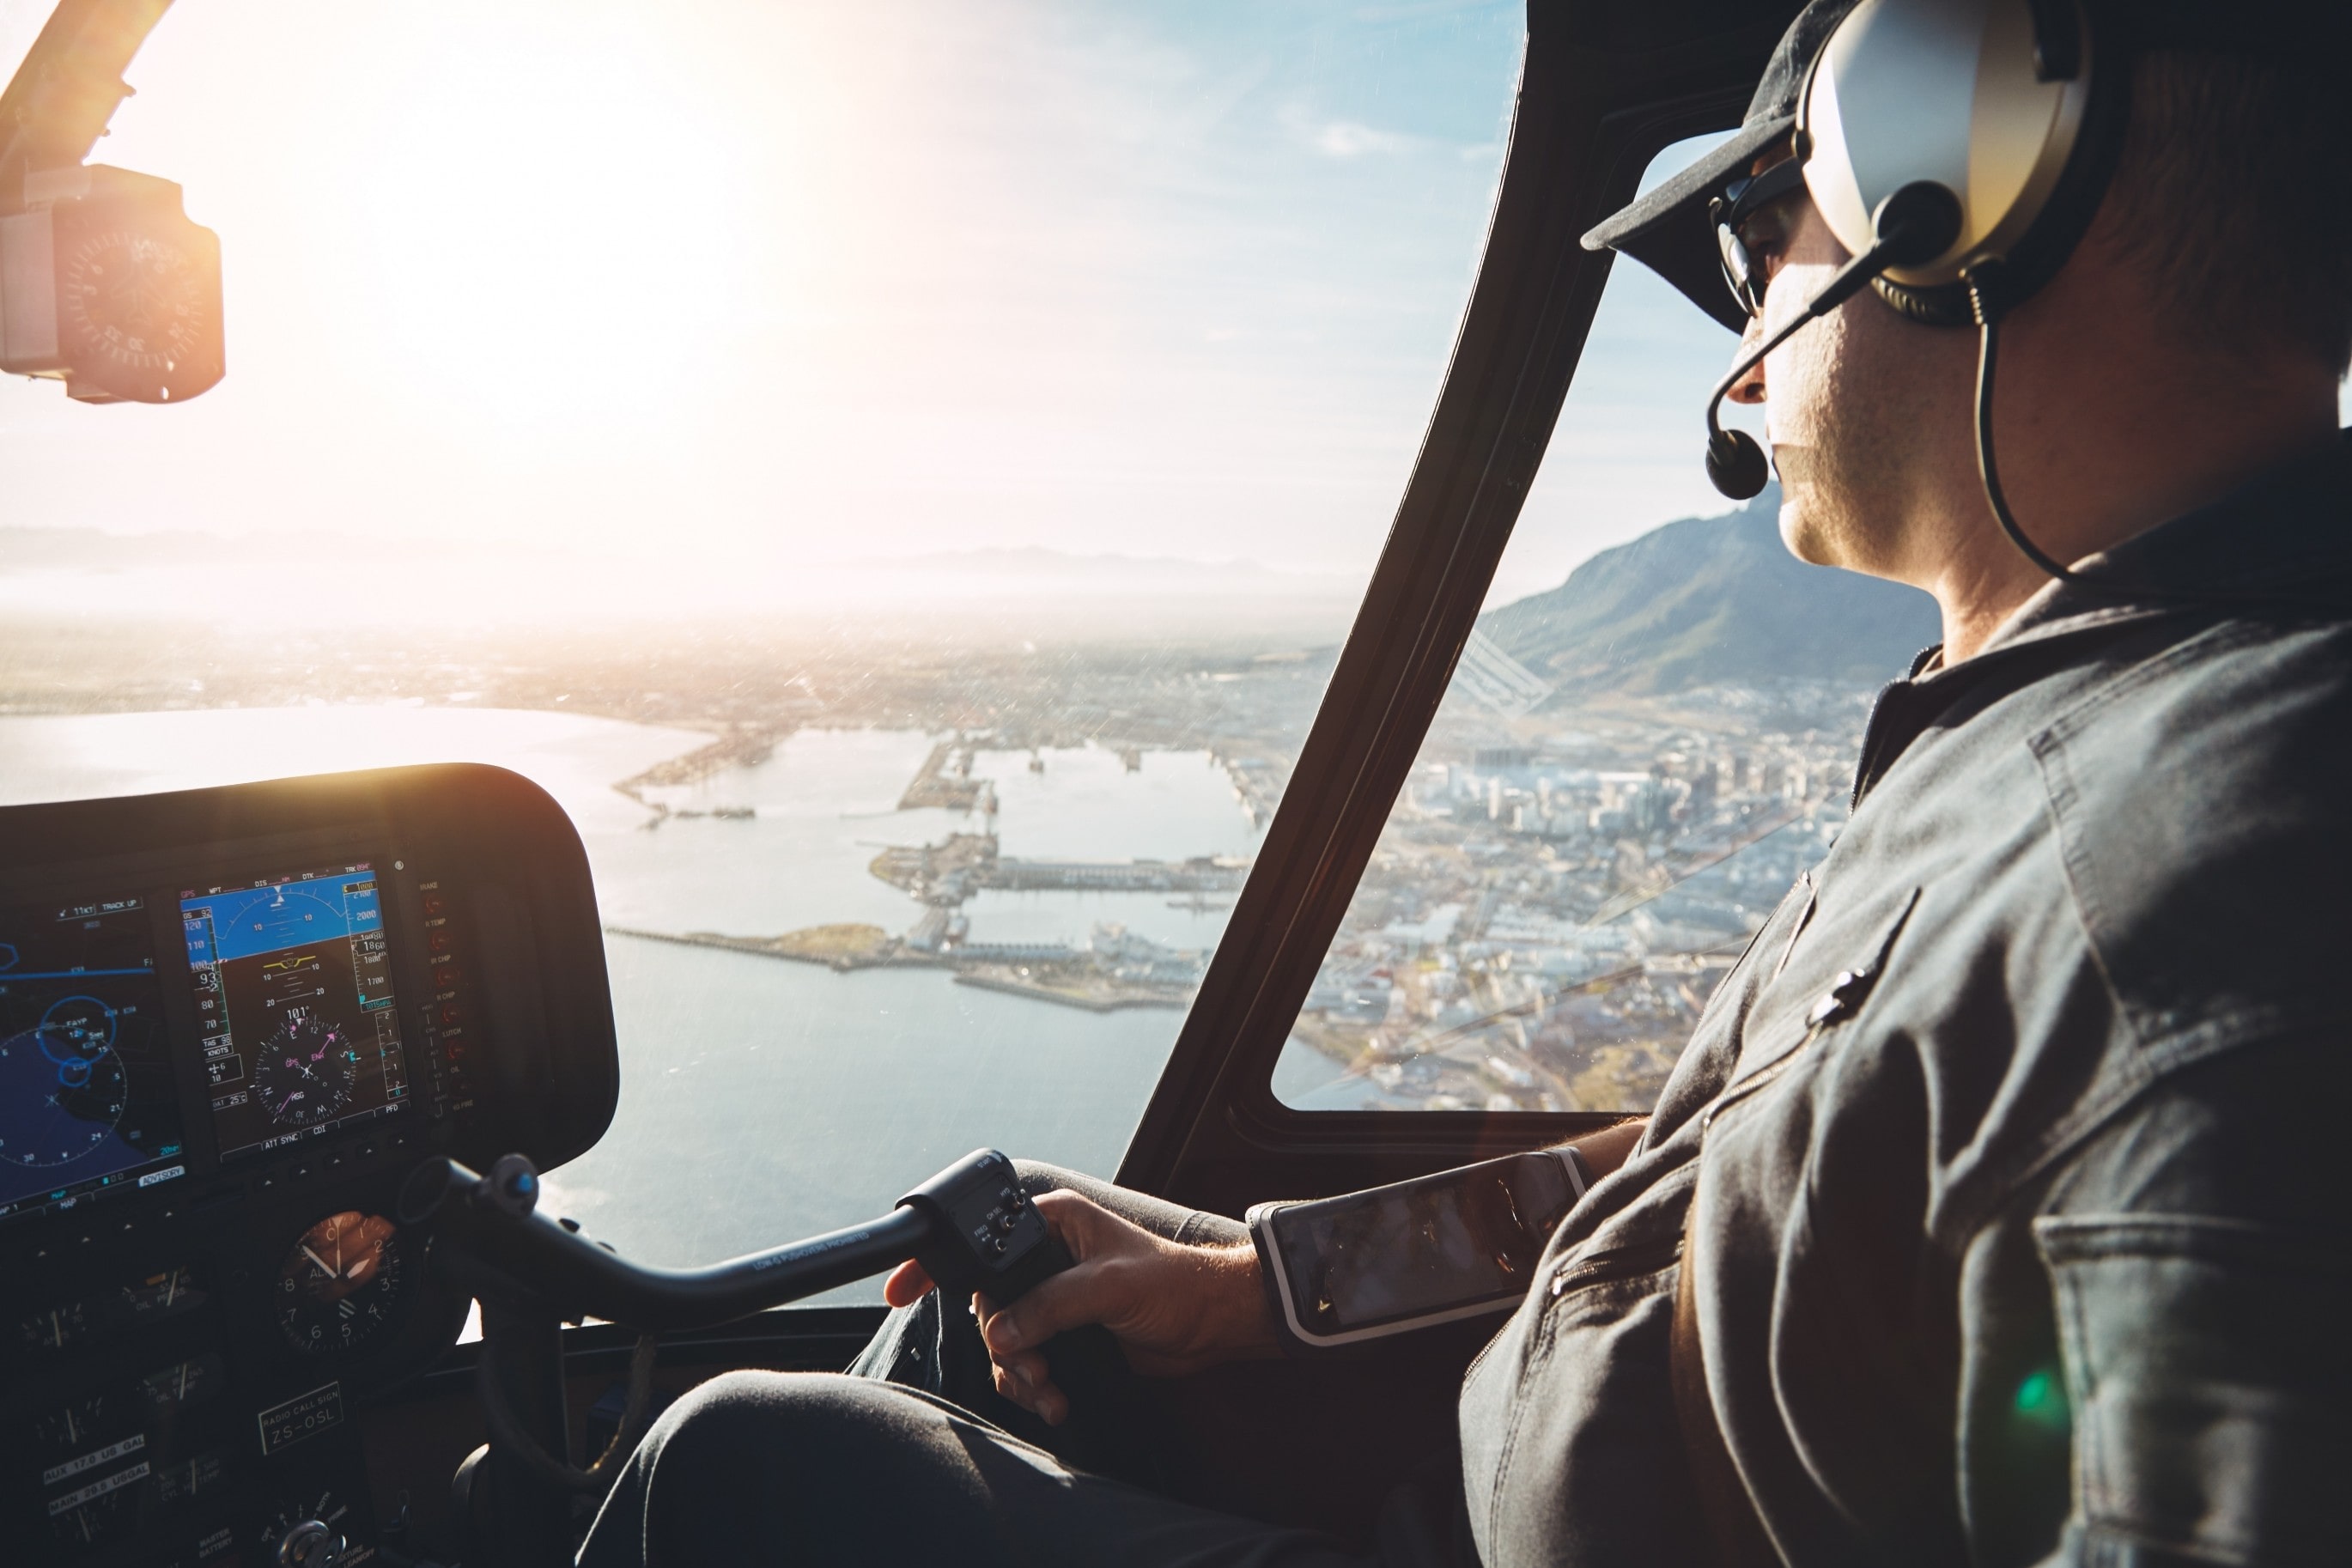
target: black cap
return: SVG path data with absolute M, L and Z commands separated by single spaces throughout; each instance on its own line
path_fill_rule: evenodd
M 1794 132 L 1800 100 L 1812 61 L 1838 26 L 1863 0 L 1812 0 L 1798 15 L 1773 50 L 1738 132 L 1695 163 L 1587 233 L 1580 242 L 1587 250 L 1614 249 L 1646 264 L 1711 317 L 1736 332 L 1745 331 L 1748 319 L 1726 285 L 1707 205 L 1732 180 L 1746 174 L 1755 157 Z M 2132 0 L 2112 6 L 2093 2 L 2094 22 L 2126 50 L 2173 47 L 2316 58 L 2336 63 L 2352 32 L 2352 8 L 2336 0 Z
M 1746 174 L 1755 157 L 1794 132 L 1801 95 L 1813 59 L 1835 27 L 1862 0 L 1811 0 L 1794 20 L 1771 54 L 1738 132 L 1703 157 L 1583 236 L 1582 246 L 1589 250 L 1613 248 L 1648 265 L 1710 316 L 1736 332 L 1745 330 L 1748 317 L 1727 287 L 1707 204 L 1729 181 Z

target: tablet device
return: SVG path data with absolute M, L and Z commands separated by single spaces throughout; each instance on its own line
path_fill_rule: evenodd
M 1325 1349 L 1360 1343 L 1454 1321 L 1509 1310 L 1524 1297 L 1552 1231 L 1587 1188 L 1587 1172 L 1573 1148 L 1562 1147 L 1502 1158 L 1325 1200 L 1257 1205 L 1247 1214 L 1280 1334 L 1293 1348 Z

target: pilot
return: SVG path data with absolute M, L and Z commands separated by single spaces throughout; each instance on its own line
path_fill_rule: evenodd
M 976 1563 L 2352 1563 L 2352 1221 L 2340 1154 L 2352 1097 L 2352 1005 L 2338 989 L 2352 879 L 2352 453 L 2336 430 L 2338 386 L 2352 348 L 2352 159 L 2336 6 L 2140 0 L 2092 11 L 2095 58 L 2129 77 L 2128 117 L 2080 225 L 2001 305 L 1994 437 L 2003 501 L 2039 563 L 1996 521 L 1975 433 L 1981 333 L 1863 287 L 1736 380 L 1730 396 L 1763 408 L 1789 547 L 1803 559 L 1918 585 L 1939 604 L 1945 640 L 1881 697 L 1866 729 L 1851 823 L 1716 994 L 1647 1122 L 1587 1143 L 1597 1182 L 1554 1235 L 1537 1286 L 1470 1368 L 1458 1398 L 1459 1462 L 1429 1506 L 1395 1508 L 1347 1542 L 1107 1478 L 1012 1434 L 950 1374 L 976 1322 L 996 1396 L 1054 1425 L 1073 1414 L 1040 1349 L 1073 1325 L 1106 1324 L 1146 1377 L 1278 1353 L 1255 1256 L 1232 1222 L 1074 1181 L 1039 1205 L 1080 1262 L 1012 1306 L 940 1311 L 912 1265 L 888 1281 L 894 1305 L 934 1313 L 935 1342 L 902 1311 L 853 1375 L 731 1373 L 667 1412 L 608 1498 L 583 1564 Z M 1851 258 L 1804 181 L 1759 179 L 1822 147 L 1792 132 L 1808 71 L 1856 0 L 1813 0 L 1783 37 L 1738 134 L 1595 232 L 1692 290 L 1722 244 L 1747 351 L 1794 322 Z

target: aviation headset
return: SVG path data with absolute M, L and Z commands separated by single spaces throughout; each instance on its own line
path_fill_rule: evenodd
M 1743 376 L 1804 325 L 1832 311 L 1866 285 L 1908 319 L 1935 327 L 1977 327 L 1982 338 L 1975 404 L 1979 471 L 1996 519 L 2014 545 L 2047 574 L 2070 584 L 2086 581 L 2033 544 L 2015 521 L 2001 490 L 1990 435 L 2000 318 L 2053 278 L 2087 229 L 2116 166 L 2129 114 L 2130 56 L 2116 39 L 2103 40 L 2084 0 L 1864 0 L 1838 22 L 1813 58 L 1800 95 L 1793 151 L 1815 208 L 1853 259 L 1718 384 L 1707 406 L 1707 473 L 1720 492 L 1738 500 L 1760 493 L 1769 474 L 1763 450 L 1748 434 L 1720 426 L 1720 404 Z

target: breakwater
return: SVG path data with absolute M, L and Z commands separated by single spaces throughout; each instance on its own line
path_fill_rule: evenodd
M 698 783 L 730 769 L 755 767 L 772 758 L 777 745 L 793 733 L 794 726 L 747 723 L 732 726 L 696 750 L 659 763 L 611 786 L 616 791 L 654 814 L 646 826 L 653 828 L 675 813 L 667 804 L 646 799 L 647 789 L 675 787 Z M 675 815 L 747 819 L 753 815 L 749 808 L 724 806 L 707 811 L 678 811 Z

